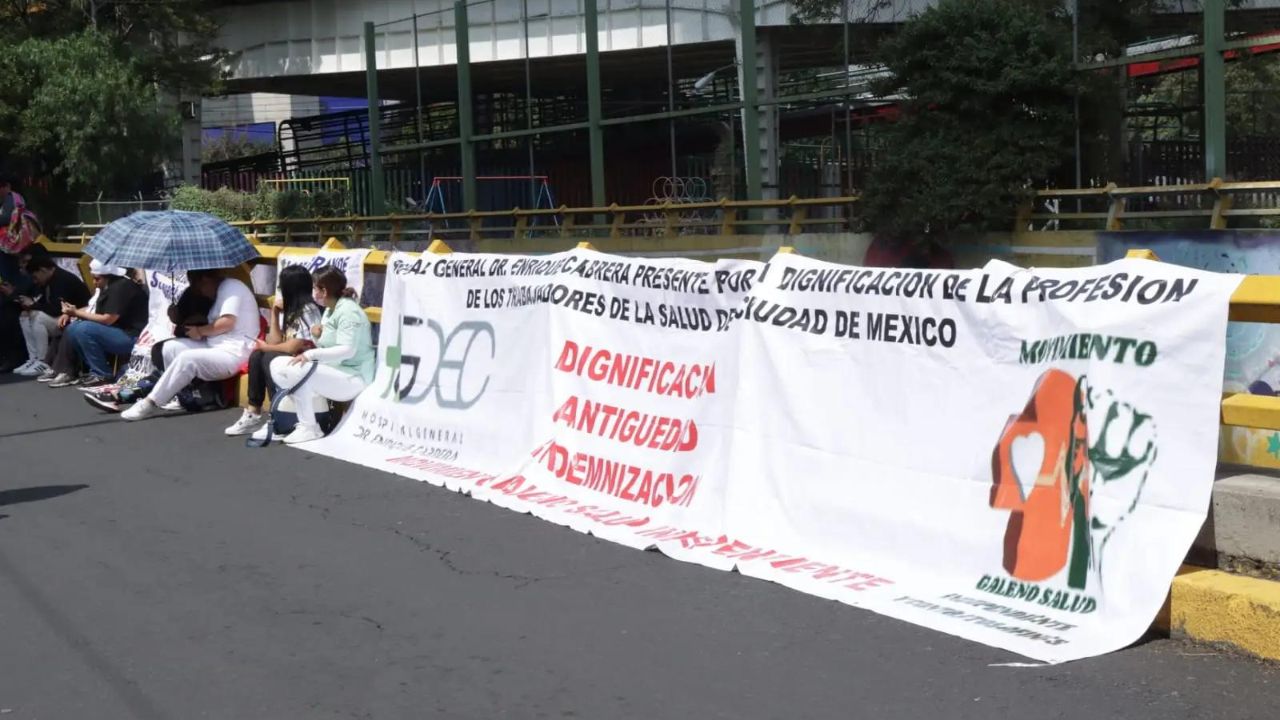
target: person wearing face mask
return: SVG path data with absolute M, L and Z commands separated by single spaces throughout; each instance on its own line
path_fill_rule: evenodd
M 197 378 L 210 382 L 222 381 L 236 376 L 254 349 L 260 324 L 256 299 L 247 285 L 238 280 L 226 277 L 221 270 L 194 270 L 187 273 L 189 285 L 198 293 L 213 300 L 206 324 L 185 326 L 185 336 L 166 342 L 161 352 L 164 370 L 147 396 L 122 413 L 121 418 L 127 421 L 141 420 L 182 409 L 176 403 L 176 395 Z
M 346 402 L 354 399 L 374 378 L 376 353 L 372 341 L 371 325 L 367 315 L 354 298 L 354 291 L 348 288 L 345 275 L 330 265 L 316 271 L 313 276 L 313 296 L 316 303 L 324 309 L 322 323 L 312 331 L 316 347 L 291 357 L 278 357 L 270 363 L 271 377 L 280 388 L 294 390 L 292 396 L 298 421 L 296 427 L 283 441 L 289 445 L 320 439 L 324 434 L 316 420 L 315 399 L 317 395 L 331 401 Z

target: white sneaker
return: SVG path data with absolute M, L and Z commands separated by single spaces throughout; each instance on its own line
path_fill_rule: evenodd
M 251 438 L 258 443 L 264 442 L 267 438 L 268 433 L 270 429 L 270 425 L 264 422 L 257 430 L 253 432 Z M 279 442 L 282 437 L 273 434 L 272 439 L 273 442 Z
M 31 368 L 28 372 L 29 375 L 33 377 L 39 377 L 52 372 L 52 368 L 47 364 L 40 360 L 36 360 Z
M 148 398 L 144 398 L 126 410 L 121 413 L 121 418 L 127 421 L 138 421 L 158 416 L 164 414 L 164 411 Z
M 37 360 L 29 360 L 13 370 L 13 374 L 28 377 L 33 377 L 40 374 L 44 371 L 37 367 L 43 364 Z
M 291 445 L 313 441 L 323 438 L 324 434 L 318 424 L 306 424 L 299 422 L 290 434 L 283 438 L 283 443 Z
M 263 413 L 254 413 L 247 409 L 245 409 L 239 419 L 231 426 L 225 429 L 225 434 L 229 436 L 240 436 L 250 434 L 257 430 L 265 424 L 267 420 L 267 416 Z
M 68 373 L 61 373 L 51 380 L 47 386 L 51 388 L 59 388 L 79 385 L 81 381 L 78 376 Z
M 158 407 L 165 412 L 172 413 L 180 413 L 185 411 L 177 397 L 176 396 L 161 406 Z

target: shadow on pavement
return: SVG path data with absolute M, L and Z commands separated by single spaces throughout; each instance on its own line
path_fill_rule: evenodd
M 72 493 L 90 487 L 84 484 L 76 485 L 61 485 L 41 486 L 0 491 L 0 507 L 44 500 L 51 499 Z M 0 518 L 6 517 L 0 514 Z
M 116 423 L 120 422 L 117 415 L 108 415 L 103 419 L 87 422 L 53 427 L 32 429 L 9 433 L 0 434 L 0 440 L 11 438 L 27 436 L 45 433 L 58 432 L 65 430 L 70 430 Z

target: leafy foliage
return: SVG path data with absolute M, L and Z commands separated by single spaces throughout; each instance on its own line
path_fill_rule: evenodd
M 212 163 L 241 158 L 271 152 L 275 149 L 273 143 L 255 139 L 242 135 L 231 133 L 226 133 L 213 140 L 207 140 L 202 143 L 202 162 L 207 163 Z
M 1007 226 L 1017 205 L 1069 157 L 1072 117 L 1073 86 L 1068 33 L 1041 9 L 1019 0 L 945 0 L 918 16 L 882 47 L 882 57 L 893 76 L 879 92 L 903 95 L 900 120 L 885 129 L 886 150 L 863 195 L 863 210 L 873 230 L 886 236 L 924 244 L 964 233 Z
M 327 218 L 350 215 L 350 196 L 346 189 L 302 190 L 290 188 L 277 189 L 263 183 L 255 193 L 241 192 L 227 188 L 211 191 L 192 186 L 181 186 L 172 193 L 171 204 L 172 209 L 207 212 L 228 221 Z
M 1225 110 L 1229 137 L 1273 135 L 1280 130 L 1280 56 L 1245 56 L 1225 65 Z M 1201 119 L 1199 80 L 1196 71 L 1165 74 L 1152 83 L 1138 98 L 1139 104 L 1168 108 L 1171 116 L 1181 116 L 1181 122 L 1171 122 L 1160 128 L 1153 139 L 1164 140 L 1195 140 L 1200 137 Z
M 34 177 L 50 176 L 74 195 L 123 194 L 147 186 L 161 159 L 172 155 L 177 138 L 178 106 L 172 98 L 182 91 L 196 93 L 217 90 L 221 53 L 213 47 L 218 31 L 210 11 L 212 0 L 92 0 L 0 0 L 0 71 L 6 82 L 0 85 L 0 146 L 5 147 L 5 170 Z
M 152 171 L 177 132 L 176 114 L 158 105 L 154 88 L 146 82 L 131 59 L 121 56 L 108 38 L 91 30 L 81 34 L 54 39 L 34 38 L 23 41 L 0 56 L 0 75 L 11 81 L 0 85 L 0 136 L 11 154 L 54 173 L 70 186 L 80 190 L 126 188 Z

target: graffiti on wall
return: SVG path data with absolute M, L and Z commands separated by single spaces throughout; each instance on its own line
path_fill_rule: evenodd
M 1151 249 L 1163 261 L 1205 270 L 1246 274 L 1280 274 L 1280 231 L 1164 231 L 1099 233 L 1098 260 L 1103 263 L 1122 258 L 1130 249 Z M 1274 395 L 1280 394 L 1280 325 L 1272 324 L 1232 322 L 1228 327 L 1224 391 Z M 1224 461 L 1280 469 L 1280 432 L 1239 428 L 1224 428 L 1221 438 L 1220 459 Z

